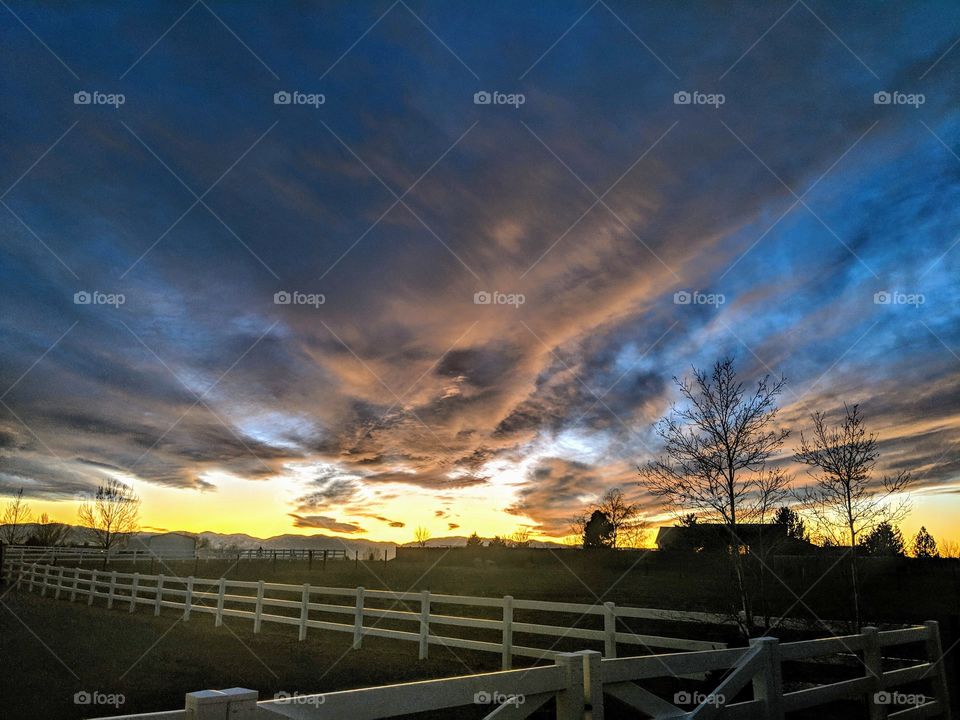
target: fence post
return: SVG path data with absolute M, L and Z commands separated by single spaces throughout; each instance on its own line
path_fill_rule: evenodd
M 48 587 L 48 582 L 50 565 L 45 565 L 42 579 L 41 588 L 41 597 L 45 597 Z
M 139 572 L 134 574 L 131 584 L 131 590 L 129 610 L 130 613 L 134 612 L 136 606 L 140 574 Z
M 194 577 L 190 575 L 187 579 L 186 589 L 184 601 L 184 606 L 183 621 L 185 622 L 189 621 L 190 617 L 193 597 Z
M 112 609 L 115 595 L 116 579 L 117 572 L 115 571 L 111 571 L 109 587 L 108 588 L 108 598 L 107 607 Z
M 604 602 L 604 633 L 605 637 L 604 658 L 616 658 L 616 625 L 615 604 L 612 602 Z
M 164 576 L 161 574 L 157 576 L 157 581 L 155 597 L 155 605 L 154 612 L 155 616 L 159 616 L 160 614 L 163 595 L 164 581 Z
M 258 691 L 241 688 L 232 688 L 223 691 L 209 690 L 187 693 L 185 697 L 185 711 L 186 717 L 192 720 L 221 720 L 228 717 L 232 720 L 254 720 L 257 716 L 257 705 Z
M 257 592 L 255 608 L 254 627 L 254 634 L 259 633 L 261 629 L 262 619 L 262 614 L 264 595 L 264 580 L 259 580 L 257 584 Z
M 582 720 L 584 713 L 584 686 L 583 657 L 577 653 L 558 653 L 555 658 L 555 664 L 560 667 L 564 674 L 565 680 L 565 688 L 556 694 L 556 720 Z
M 861 634 L 864 642 L 863 661 L 867 671 L 867 677 L 873 679 L 866 699 L 870 720 L 884 720 L 888 715 L 888 706 L 877 702 L 877 694 L 882 688 L 882 658 L 877 627 L 863 627 Z
M 751 646 L 760 646 L 764 661 L 759 672 L 753 677 L 753 691 L 755 699 L 763 701 L 765 708 L 763 717 L 772 720 L 784 720 L 782 671 L 779 642 L 776 637 L 767 637 L 754 638 L 749 641 Z
M 34 561 L 31 566 L 30 578 L 29 589 L 30 592 L 33 592 L 35 583 L 36 573 L 36 569 L 37 565 Z
M 219 581 L 218 595 L 215 619 L 215 627 L 220 627 L 223 623 L 223 614 L 225 595 L 225 587 L 226 581 L 225 577 L 221 577 Z
M 23 578 L 25 565 L 23 561 L 21 560 L 18 565 L 18 578 L 16 584 L 16 589 L 19 591 Z
M 311 588 L 310 583 L 304 583 L 303 590 L 301 612 L 298 641 L 304 641 L 307 633 L 307 626 L 309 615 L 309 607 Z
M 99 572 L 98 570 L 93 570 L 90 581 L 88 585 L 88 606 L 92 606 L 94 601 L 95 594 L 97 589 L 97 583 Z
M 75 567 L 73 570 L 72 584 L 71 585 L 70 602 L 74 602 L 76 598 L 77 589 L 79 581 L 80 573 L 79 567 Z
M 57 579 L 56 582 L 55 599 L 59 599 L 61 594 L 62 584 L 63 586 L 64 567 L 60 566 L 58 569 Z
M 423 590 L 421 594 L 421 607 L 420 618 L 419 641 L 419 660 L 428 659 L 430 610 L 430 590 Z
M 363 619 L 364 599 L 364 587 L 358 587 L 356 591 L 356 604 L 354 630 L 353 649 L 360 649 L 362 645 Z
M 946 672 L 939 628 L 939 623 L 935 621 L 927 621 L 923 624 L 927 630 L 926 647 L 929 662 L 933 665 L 933 685 L 936 698 L 942 705 L 945 720 L 950 720 L 950 705 Z
M 512 668 L 513 618 L 513 597 L 509 595 L 504 597 L 503 604 L 502 653 L 501 664 L 502 670 L 508 670 Z
M 583 659 L 584 687 L 585 704 L 589 706 L 591 711 L 591 720 L 605 720 L 603 697 L 603 687 L 601 666 L 602 654 L 596 651 L 578 651 Z

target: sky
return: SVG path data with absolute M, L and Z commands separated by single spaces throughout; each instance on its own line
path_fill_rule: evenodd
M 917 477 L 908 534 L 924 523 L 938 538 L 960 539 L 960 246 L 960 7 L 953 3 L 639 4 L 609 0 L 532 4 L 508 2 L 242 3 L 194 2 L 48 4 L 12 1 L 0 10 L 0 169 L 0 494 L 23 490 L 34 511 L 75 522 L 78 501 L 110 476 L 130 483 L 143 499 L 143 527 L 270 534 L 321 532 L 406 543 L 418 525 L 437 535 L 504 534 L 529 526 L 537 537 L 558 539 L 569 533 L 569 520 L 609 487 L 620 486 L 655 518 L 667 519 L 636 484 L 636 468 L 659 451 L 652 425 L 678 398 L 673 379 L 732 353 L 743 379 L 785 375 L 779 420 L 793 431 L 778 460 L 786 464 L 813 412 L 856 402 L 880 439 L 880 472 L 910 471 Z M 795 486 L 811 481 L 796 468 Z

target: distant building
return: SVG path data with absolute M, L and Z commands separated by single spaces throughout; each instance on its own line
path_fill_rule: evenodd
M 733 539 L 727 526 L 721 523 L 698 523 L 688 526 L 659 527 L 655 545 L 661 550 L 686 551 L 723 551 L 732 544 Z M 788 537 L 786 525 L 777 524 L 742 524 L 737 526 L 737 537 L 740 543 L 748 549 L 756 549 L 761 546 L 767 551 L 772 551 L 778 554 L 802 554 L 808 552 L 815 547 L 809 542 Z
M 149 552 L 158 556 L 167 558 L 176 557 L 193 558 L 196 554 L 196 537 L 181 533 L 172 532 L 153 535 L 136 537 L 131 539 L 126 549 Z

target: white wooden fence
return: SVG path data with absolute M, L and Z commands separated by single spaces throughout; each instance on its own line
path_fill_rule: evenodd
M 613 697 L 654 720 L 783 720 L 786 713 L 822 706 L 842 699 L 863 700 L 870 720 L 909 720 L 932 717 L 951 718 L 938 624 L 932 621 L 920 626 L 883 632 L 866 627 L 861 634 L 781 644 L 773 637 L 756 638 L 749 647 L 604 660 L 596 650 L 557 654 L 552 666 L 285 698 L 257 702 L 257 692 L 238 688 L 187 694 L 184 710 L 142 715 L 127 715 L 112 720 L 207 720 L 228 717 L 232 720 L 275 720 L 280 717 L 304 720 L 379 720 L 403 715 L 484 704 L 490 708 L 484 720 L 522 720 L 555 698 L 557 720 L 604 720 L 604 695 Z M 858 654 L 864 670 L 851 679 L 784 692 L 783 664 L 849 653 Z M 712 693 L 678 693 L 670 702 L 637 685 L 638 681 L 667 677 L 680 678 L 713 671 L 727 671 Z M 904 666 L 885 670 L 883 654 L 890 648 L 922 643 L 926 660 L 899 662 Z M 925 693 L 900 693 L 899 688 L 925 682 Z M 691 697 L 700 700 L 691 710 L 682 708 Z M 899 695 L 908 701 L 896 703 Z
M 500 654 L 502 667 L 509 670 L 514 656 L 553 660 L 561 652 L 516 644 L 514 634 L 598 641 L 604 644 L 604 657 L 616 658 L 619 645 L 639 645 L 645 648 L 672 649 L 692 651 L 727 647 L 724 643 L 632 633 L 624 626 L 623 619 L 694 619 L 687 613 L 618 606 L 611 602 L 595 605 L 488 597 L 448 595 L 428 591 L 414 592 L 326 587 L 235 580 L 166 576 L 11 561 L 5 563 L 7 583 L 69 601 L 84 598 L 89 606 L 98 598 L 106 601 L 107 608 L 122 607 L 132 612 L 139 606 L 147 606 L 158 616 L 163 608 L 181 609 L 185 621 L 196 613 L 213 614 L 216 627 L 222 625 L 224 617 L 252 621 L 255 634 L 265 622 L 296 626 L 302 642 L 311 628 L 351 633 L 353 648 L 360 648 L 366 635 L 418 643 L 420 660 L 427 658 L 430 644 Z M 522 622 L 513 617 L 517 610 L 580 616 L 602 625 L 602 629 Z M 435 634 L 440 625 L 497 632 L 500 640 L 496 642 Z M 438 613 L 436 606 L 485 608 L 499 618 Z M 413 623 L 417 631 L 378 627 L 383 620 Z M 395 609 L 397 604 L 414 605 L 418 610 Z M 367 618 L 377 619 L 373 624 L 364 624 Z M 372 607 L 386 603 L 394 603 L 389 607 Z
M 4 558 L 11 561 L 55 563 L 59 560 L 78 561 L 80 565 L 86 560 L 94 560 L 102 562 L 105 556 L 110 560 L 149 560 L 153 558 L 164 560 L 195 559 L 195 553 L 188 551 L 161 551 L 142 549 L 114 548 L 109 553 L 101 548 L 86 547 L 9 545 L 4 548 Z

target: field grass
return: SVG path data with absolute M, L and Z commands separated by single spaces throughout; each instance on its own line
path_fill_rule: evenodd
M 261 634 L 253 635 L 251 622 L 226 617 L 224 628 L 214 628 L 212 616 L 198 613 L 186 624 L 177 611 L 165 609 L 159 619 L 143 608 L 134 613 L 76 602 L 47 598 L 21 591 L 5 595 L 0 606 L 0 657 L 4 658 L 0 687 L 3 718 L 77 718 L 181 708 L 185 691 L 236 686 L 256 688 L 265 699 L 279 692 L 313 693 L 500 669 L 498 655 L 430 646 L 430 660 L 417 661 L 415 643 L 365 637 L 363 649 L 352 651 L 350 634 L 311 630 L 305 642 L 297 642 L 296 628 L 265 623 Z M 442 564 L 333 562 L 308 568 L 306 562 L 205 560 L 160 564 L 116 564 L 111 569 L 213 578 L 225 573 L 229 578 L 335 586 L 436 592 L 594 603 L 600 598 L 624 605 L 721 611 L 729 598 L 729 583 L 722 566 L 691 563 L 682 568 L 647 561 L 632 568 L 585 562 L 575 566 L 566 558 L 543 567 L 453 567 Z M 910 567 L 866 578 L 873 615 L 893 622 L 943 617 L 960 610 L 956 570 L 948 565 Z M 771 585 L 771 606 L 835 619 L 845 610 L 843 577 L 836 570 L 824 576 L 784 571 Z M 677 623 L 631 626 L 635 631 L 738 642 L 730 628 Z M 119 709 L 74 705 L 75 692 L 122 693 L 126 701 Z M 818 719 L 861 716 L 860 708 L 854 704 L 816 713 Z M 470 708 L 432 717 L 482 718 L 483 708 Z M 555 649 L 570 650 L 591 646 L 582 641 L 564 641 Z M 783 641 L 821 633 L 807 633 L 777 632 Z M 540 621 L 564 625 L 577 619 L 554 616 Z M 544 645 L 549 639 L 516 638 L 517 643 Z M 674 688 L 668 682 L 659 688 L 666 697 Z M 471 638 L 470 630 L 449 633 Z M 538 621 L 535 614 L 522 620 Z

